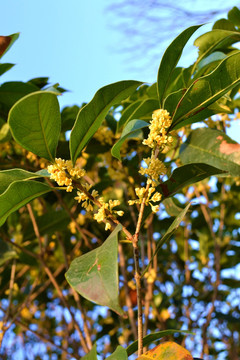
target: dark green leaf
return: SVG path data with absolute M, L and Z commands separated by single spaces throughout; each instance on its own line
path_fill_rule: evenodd
M 226 173 L 226 171 L 214 167 L 203 163 L 190 163 L 192 164 L 185 165 L 175 169 L 168 180 L 158 185 L 157 190 L 162 193 L 164 198 L 171 196 L 177 193 L 184 187 L 192 184 L 214 175 L 218 175 Z M 196 162 L 196 155 L 194 159 Z
M 165 330 L 149 334 L 143 338 L 143 346 L 146 346 L 155 341 L 161 339 L 161 338 L 169 335 L 181 333 L 186 334 L 193 334 L 192 332 L 183 330 L 184 331 L 170 329 L 169 330 Z M 137 351 L 138 347 L 138 341 L 135 341 L 126 348 L 128 356 L 132 355 L 133 353 Z
M 14 66 L 14 64 L 8 63 L 2 63 L 4 64 L 0 64 L 0 76 L 2 75 L 9 70 Z
M 21 180 L 29 180 L 34 178 L 38 178 L 42 176 L 41 173 L 35 173 L 29 172 L 25 170 L 21 169 L 9 169 L 11 170 L 6 170 L 0 171 L 0 194 L 1 194 L 7 189 L 9 185 L 16 181 Z
M 131 120 L 136 119 L 140 119 L 147 116 L 151 116 L 154 110 L 158 109 L 159 108 L 159 104 L 158 100 L 154 99 L 146 99 L 142 101 L 134 103 L 126 109 L 125 113 L 123 113 L 123 115 L 120 119 L 118 125 L 118 129 L 120 129 L 123 125 L 128 123 Z M 137 103 L 138 105 L 135 109 L 134 105 Z M 132 110 L 130 113 L 130 109 Z
M 88 354 L 87 354 L 80 359 L 82 360 L 98 360 L 97 357 L 96 344 L 94 344 L 94 345 Z
M 91 301 L 103 306 L 107 306 L 118 314 L 123 315 L 123 310 L 120 308 L 118 300 L 118 264 L 117 260 L 118 254 L 118 233 L 121 229 L 121 225 L 118 225 L 108 238 L 105 241 L 101 246 L 73 260 L 66 274 L 66 278 L 70 285 L 82 296 Z
M 218 168 L 219 169 L 229 172 L 233 176 L 240 176 L 240 145 L 229 137 L 224 133 L 218 130 L 211 129 L 207 128 L 201 128 L 193 131 L 186 141 L 181 147 L 180 152 L 180 158 L 183 163 L 187 164 L 198 161 Z
M 35 198 L 41 196 L 46 193 L 52 190 L 52 188 L 45 184 L 38 182 L 30 180 L 23 181 L 16 181 L 11 184 L 4 193 L 0 194 L 0 226 L 3 224 L 9 215 L 23 206 L 28 203 Z
M 168 88 L 171 79 L 172 73 L 177 65 L 180 58 L 183 50 L 186 44 L 189 39 L 193 34 L 201 25 L 196 26 L 192 26 L 183 31 L 170 45 L 166 50 L 163 56 L 159 67 L 158 74 L 157 84 L 159 101 L 160 101 L 160 106 L 161 108 L 165 97 L 165 94 Z
M 240 83 L 240 51 L 224 59 L 214 71 L 203 77 L 198 79 L 190 86 L 181 99 L 173 116 L 173 121 L 171 129 L 175 128 L 177 124 L 179 124 L 183 121 L 192 117 L 205 109 L 216 101 L 221 97 Z
M 142 82 L 136 81 L 122 81 L 112 84 L 108 85 L 104 87 L 97 91 L 97 92 L 91 101 L 79 111 L 76 121 L 71 133 L 70 140 L 70 150 L 72 162 L 75 164 L 75 162 L 82 149 L 83 149 L 102 123 L 109 110 L 113 105 L 117 104 L 127 97 L 138 87 L 142 84 Z
M 106 358 L 109 360 L 128 360 L 128 355 L 127 351 L 123 348 L 124 347 L 118 346 L 116 350 L 115 350 L 113 354 Z
M 5 105 L 10 109 L 16 102 L 25 96 L 31 93 L 38 91 L 38 88 L 34 85 L 29 83 L 19 82 L 6 82 L 0 86 L 0 103 L 4 104 Z
M 150 259 L 149 263 L 142 274 L 142 278 L 144 275 L 148 270 L 153 261 L 154 257 L 158 252 L 161 248 L 164 243 L 170 239 L 173 234 L 179 226 L 186 214 L 191 204 L 190 202 L 176 217 L 168 229 L 165 233 L 163 237 L 158 241 L 156 245 L 156 249 L 152 256 L 151 261 Z
M 129 139 L 130 138 L 134 138 L 138 137 L 142 135 L 141 129 L 150 125 L 146 122 L 141 120 L 133 120 L 129 122 L 128 122 L 124 129 L 123 130 L 121 137 L 114 145 L 111 151 L 112 155 L 118 159 L 121 160 L 120 151 L 120 149 L 125 140 Z
M 237 7 L 233 7 L 228 13 L 228 17 L 231 22 L 239 28 L 240 28 L 240 11 Z
M 18 38 L 19 37 L 19 33 L 17 33 L 7 36 L 0 36 L 0 58 L 8 51 L 13 44 Z
M 61 119 L 58 101 L 55 93 L 39 91 L 38 92 L 25 96 L 14 105 L 10 111 L 9 116 L 9 124 L 14 138 L 21 146 L 37 155 L 53 162 L 54 162 L 58 140 L 61 128 Z

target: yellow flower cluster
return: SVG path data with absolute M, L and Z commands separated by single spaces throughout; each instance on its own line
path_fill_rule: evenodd
M 94 138 L 99 141 L 102 145 L 106 145 L 107 144 L 112 145 L 114 141 L 114 135 L 113 133 L 108 127 L 104 126 L 100 126 L 96 133 L 94 134 Z
M 136 195 L 137 195 L 139 199 L 134 200 L 130 200 L 128 201 L 129 205 L 137 204 L 141 204 L 146 195 L 145 205 L 150 205 L 153 212 L 156 213 L 159 209 L 159 205 L 154 205 L 153 203 L 161 200 L 162 196 L 159 192 L 155 192 L 155 187 L 149 187 L 149 189 L 143 187 L 141 188 L 135 188 Z M 147 196 L 146 194 L 147 191 Z
M 78 203 L 83 202 L 82 205 L 86 210 L 87 211 L 93 211 L 93 207 L 88 196 L 88 195 L 83 192 L 79 191 L 77 191 L 77 195 L 74 199 L 78 201 Z M 95 190 L 93 190 L 91 194 L 92 197 L 94 197 L 98 196 L 98 192 Z M 84 186 L 87 191 L 89 191 L 91 187 L 91 185 L 85 184 L 85 186 Z
M 147 283 L 150 284 L 154 283 L 157 277 L 156 271 L 154 269 L 150 269 L 150 271 L 147 271 L 144 275 L 144 276 L 147 280 Z
M 172 136 L 167 135 L 167 130 L 170 126 L 172 122 L 168 112 L 167 111 L 162 109 L 159 109 L 154 111 L 152 116 L 152 120 L 149 127 L 150 131 L 148 137 L 148 138 L 143 140 L 143 144 L 148 146 L 152 148 L 156 148 L 157 146 L 162 149 L 167 145 L 172 144 L 173 140 Z
M 106 220 L 110 212 L 112 214 L 116 214 L 119 216 L 123 216 L 124 212 L 123 211 L 119 211 L 113 210 L 113 208 L 121 204 L 119 200 L 109 200 L 108 204 L 104 202 L 103 198 L 100 198 L 98 199 L 101 204 L 101 206 L 96 214 L 94 214 L 94 219 L 99 223 L 105 221 L 105 230 L 111 229 L 111 225 L 109 221 Z
M 59 186 L 67 186 L 66 192 L 70 192 L 73 190 L 72 183 L 72 178 L 75 179 L 79 179 L 85 175 L 85 170 L 78 167 L 73 167 L 72 162 L 71 160 L 64 160 L 60 158 L 56 158 L 55 160 L 55 164 L 51 165 L 48 166 L 47 169 L 51 176 L 50 178 L 56 181 Z
M 160 175 L 166 174 L 166 168 L 162 161 L 161 161 L 158 159 L 153 157 L 150 157 L 143 159 L 145 163 L 146 163 L 148 167 L 146 168 L 141 167 L 139 171 L 139 173 L 143 175 L 147 175 L 153 180 L 158 181 Z

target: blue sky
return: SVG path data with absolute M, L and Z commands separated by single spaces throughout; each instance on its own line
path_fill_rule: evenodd
M 142 59 L 138 57 L 127 60 L 126 53 L 121 53 L 121 42 L 130 42 L 127 38 L 112 28 L 109 23 L 114 24 L 114 14 L 110 19 L 111 13 L 106 13 L 106 8 L 114 0 L 91 0 L 87 1 L 75 0 L 9 0 L 5 1 L 1 0 L 1 18 L 0 35 L 8 35 L 20 31 L 20 37 L 3 59 L 4 62 L 12 62 L 17 65 L 8 72 L 2 76 L 2 81 L 26 81 L 34 77 L 49 76 L 51 84 L 58 83 L 70 91 L 59 98 L 61 107 L 90 101 L 94 94 L 100 87 L 117 81 L 130 79 L 139 80 L 150 83 L 156 81 L 157 71 L 162 54 L 166 47 L 173 39 L 174 35 L 170 33 L 166 43 L 159 45 L 159 57 L 154 60 L 150 69 L 139 66 Z M 189 46 L 181 63 L 185 66 L 192 61 L 193 47 Z M 203 27 L 196 35 L 211 28 L 210 24 Z M 186 55 L 190 52 L 191 56 Z

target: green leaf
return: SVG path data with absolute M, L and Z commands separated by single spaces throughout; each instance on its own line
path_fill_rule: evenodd
M 97 357 L 96 344 L 94 344 L 94 345 L 90 351 L 90 352 L 86 354 L 86 355 L 81 358 L 81 360 L 98 360 Z
M 6 170 L 0 171 L 0 194 L 1 194 L 7 189 L 10 184 L 16 181 L 23 180 L 27 180 L 41 177 L 42 176 L 41 173 L 35 173 L 29 172 L 25 170 L 21 169 L 8 169 L 10 170 Z
M 48 234 L 48 236 L 50 236 L 55 233 L 57 228 L 57 231 L 62 231 L 66 230 L 68 225 L 70 221 L 70 215 L 64 210 L 60 210 L 56 211 L 55 209 L 50 209 L 47 213 L 42 215 L 36 218 L 40 234 Z M 32 240 L 36 238 L 36 236 L 32 223 L 29 223 L 29 225 L 24 232 L 24 238 L 28 240 Z
M 119 121 L 118 125 L 118 129 L 120 129 L 123 125 L 128 123 L 131 120 L 135 119 L 139 119 L 143 117 L 149 116 L 149 114 L 152 115 L 153 111 L 159 108 L 159 104 L 158 100 L 154 99 L 146 99 L 144 100 L 139 102 L 139 101 L 136 102 L 131 105 L 127 108 L 126 109 Z
M 14 138 L 21 146 L 37 155 L 53 162 L 54 162 L 59 137 L 61 128 L 61 117 L 59 108 L 59 104 L 55 93 L 39 91 L 26 96 L 17 102 L 10 111 L 8 121 Z
M 14 64 L 8 63 L 2 63 L 4 64 L 0 64 L 0 76 L 2 75 L 9 70 L 14 66 Z
M 192 117 L 202 111 L 240 83 L 240 53 L 239 51 L 223 60 L 213 72 L 198 79 L 190 86 L 181 99 L 178 104 L 175 112 L 173 115 L 173 120 L 171 130 L 187 119 Z
M 202 129 L 197 129 L 192 132 L 180 149 L 180 158 L 183 163 L 187 164 L 198 161 L 218 168 L 219 169 L 224 170 L 228 172 L 233 176 L 240 176 L 240 145 L 229 137 L 224 133 L 218 130 L 211 129 L 207 128 L 200 128 Z
M 5 242 L 0 238 L 0 250 L 1 248 L 0 255 L 0 266 L 1 266 L 7 261 L 13 258 L 17 258 L 17 254 L 10 246 L 10 245 Z
M 123 81 L 111 84 L 99 89 L 91 101 L 85 106 L 81 108 L 77 116 L 76 121 L 72 130 L 70 138 L 70 148 L 71 158 L 74 165 L 75 162 L 82 149 L 83 149 L 94 134 L 100 126 L 103 121 L 109 110 L 113 105 L 117 104 L 127 97 L 138 87 L 142 84 L 142 82 L 136 81 Z
M 146 346 L 151 343 L 162 338 L 163 337 L 177 333 L 190 334 L 192 335 L 193 333 L 192 332 L 183 330 L 184 331 L 179 330 L 169 329 L 170 330 L 165 330 L 149 334 L 143 338 L 143 346 Z M 138 347 L 138 342 L 137 340 L 135 341 L 126 348 L 128 356 L 132 355 L 133 353 L 137 351 Z
M 233 7 L 228 13 L 228 19 L 235 25 L 239 28 L 240 28 L 240 11 L 237 7 Z
M 166 50 L 163 56 L 159 67 L 158 74 L 157 84 L 159 101 L 160 103 L 161 108 L 169 85 L 172 77 L 172 73 L 177 65 L 180 58 L 183 50 L 186 44 L 189 39 L 193 34 L 201 25 L 192 26 L 183 31 L 180 35 L 177 36 Z
M 130 138 L 135 138 L 140 136 L 138 135 L 142 135 L 142 131 L 139 129 L 141 129 L 150 125 L 146 122 L 141 120 L 133 120 L 129 122 L 128 122 L 124 129 L 123 130 L 121 137 L 114 145 L 111 151 L 112 155 L 118 159 L 121 160 L 120 151 L 120 149 L 125 140 L 129 139 Z
M 8 123 L 4 123 L 1 128 L 0 131 L 0 143 L 3 143 L 9 141 L 11 138 L 11 134 L 10 130 L 9 125 Z
M 226 171 L 214 167 L 204 163 L 190 163 L 192 164 L 185 165 L 175 169 L 168 180 L 162 183 L 157 186 L 157 191 L 161 192 L 164 198 L 171 196 L 177 193 L 184 187 L 192 184 L 214 175 L 220 175 L 226 173 Z M 194 159 L 196 162 L 196 155 Z
M 127 351 L 123 348 L 124 347 L 118 346 L 116 350 L 115 350 L 113 354 L 106 358 L 109 360 L 128 360 L 128 355 Z
M 3 224 L 9 215 L 23 206 L 28 203 L 35 198 L 41 196 L 46 193 L 52 190 L 52 188 L 45 184 L 38 182 L 30 180 L 20 181 L 22 180 L 14 182 L 9 186 L 5 192 L 0 195 L 0 226 Z
M 16 102 L 25 96 L 31 93 L 35 92 L 39 90 L 36 86 L 30 83 L 26 83 L 18 81 L 13 81 L 15 82 L 9 82 L 3 83 L 0 87 L 0 103 L 4 104 L 8 108 L 10 109 Z
M 101 246 L 73 260 L 68 271 L 65 275 L 68 282 L 81 296 L 100 305 L 109 307 L 112 310 L 121 315 L 123 315 L 123 310 L 120 308 L 118 300 L 118 264 L 117 260 L 118 254 L 118 232 L 122 229 L 121 225 L 118 225 L 112 233 Z
M 178 216 L 179 214 L 183 209 L 183 208 L 179 206 L 176 199 L 172 197 L 168 198 L 167 198 L 162 202 L 168 215 L 173 216 Z
M 194 65 L 193 69 L 193 73 L 198 63 L 205 57 L 209 55 L 215 51 L 220 49 L 225 48 L 236 42 L 240 41 L 240 33 L 236 31 L 223 30 L 219 29 L 214 29 L 204 34 L 199 37 L 194 41 L 194 45 L 198 47 L 199 51 L 198 58 Z
M 8 51 L 13 44 L 18 38 L 19 37 L 19 33 L 17 33 L 7 36 L 0 36 L 0 58 Z
M 181 222 L 186 214 L 191 204 L 190 202 L 176 217 L 168 229 L 165 233 L 163 237 L 158 241 L 156 245 L 156 249 L 152 256 L 152 257 L 144 271 L 141 276 L 142 278 L 144 275 L 148 270 L 153 261 L 154 257 L 158 252 L 166 241 L 168 241 L 179 226 Z

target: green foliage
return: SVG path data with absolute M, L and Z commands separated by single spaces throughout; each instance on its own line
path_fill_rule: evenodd
M 30 331 L 41 340 L 46 358 L 97 360 L 97 349 L 105 358 L 125 360 L 137 350 L 141 337 L 137 338 L 137 327 L 141 322 L 141 306 L 144 313 L 144 327 L 143 345 L 147 346 L 164 337 L 176 337 L 180 343 L 185 335 L 196 331 L 197 337 L 185 343 L 198 354 L 200 341 L 212 360 L 219 355 L 219 338 L 224 337 L 225 349 L 231 359 L 240 348 L 235 340 L 240 334 L 237 278 L 222 270 L 235 270 L 239 260 L 239 175 L 239 145 L 226 134 L 234 115 L 239 118 L 240 51 L 232 46 L 239 41 L 239 9 L 233 8 L 226 19 L 221 19 L 213 25 L 213 30 L 200 36 L 195 42 L 199 50 L 198 59 L 188 68 L 176 66 L 187 42 L 200 26 L 192 26 L 181 33 L 168 47 L 161 60 L 156 83 L 150 86 L 138 81 L 123 81 L 102 87 L 89 103 L 65 108 L 60 112 L 57 96 L 64 91 L 58 84 L 50 85 L 47 78 L 38 78 L 23 82 L 7 82 L 0 86 L 0 166 L 0 248 L 0 281 L 1 285 L 0 320 L 3 354 L 8 353 L 7 334 L 12 333 L 27 346 L 40 341 L 30 336 Z M 0 56 L 6 52 L 18 35 L 0 38 Z M 9 70 L 13 64 L 0 64 L 0 75 Z M 170 112 L 173 124 L 167 125 L 168 117 L 158 106 Z M 198 122 L 204 123 L 204 128 L 192 129 L 191 125 Z M 112 232 L 107 238 L 104 226 Z M 70 130 L 71 134 L 69 142 L 65 132 Z M 153 141 L 146 146 L 149 137 Z M 158 118 L 157 130 L 154 120 Z M 215 182 L 208 183 L 211 176 Z

